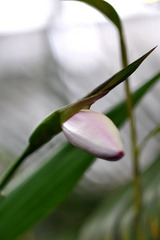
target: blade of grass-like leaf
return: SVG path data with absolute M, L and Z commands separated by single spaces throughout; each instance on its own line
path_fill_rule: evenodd
M 115 124 L 119 127 L 124 123 L 124 119 L 127 119 L 128 114 L 127 113 L 127 108 L 126 101 L 122 101 L 122 102 L 118 104 L 107 113 L 107 116 L 113 120 Z M 160 78 L 160 73 L 157 73 L 154 77 L 149 80 L 132 94 L 133 103 L 133 107 L 134 107 L 138 104 L 141 99 L 153 86 Z M 117 114 L 119 115 L 117 118 Z
M 110 78 L 110 79 L 103 83 L 95 89 L 89 94 L 86 96 L 88 97 L 99 92 L 104 91 L 108 91 L 108 92 L 118 85 L 119 84 L 128 78 L 139 66 L 144 60 L 155 48 L 152 49 L 141 57 L 127 66 L 127 67 L 123 69 Z
M 22 155 L 19 157 L 7 171 L 2 178 L 1 182 L 0 183 L 0 188 L 1 190 L 10 177 L 17 168 L 25 158 L 38 149 L 46 143 L 57 134 L 61 131 L 61 124 L 71 116 L 77 112 L 81 109 L 89 106 L 93 104 L 94 102 L 102 97 L 115 87 L 122 82 L 135 71 L 144 60 L 155 48 L 153 48 L 141 57 L 117 73 L 115 75 L 95 89 L 89 94 L 84 98 L 77 102 L 60 109 L 56 111 L 46 118 L 35 130 L 32 134 L 29 139 L 29 144 Z
M 7 195 L 0 204 L 0 239 L 7 240 L 12 240 L 34 225 L 48 214 L 60 204 L 67 196 L 72 190 L 75 185 L 79 179 L 94 160 L 94 157 L 87 154 L 78 149 L 75 148 L 68 143 L 66 147 L 61 149 L 57 154 L 47 161 L 45 162 L 43 166 L 39 166 L 35 172 L 28 176 L 28 179 L 24 181 L 21 181 L 20 185 Z M 126 119 L 126 114 L 123 115 L 123 109 L 125 108 L 125 104 L 121 104 L 119 110 L 122 114 L 117 113 L 112 119 L 114 121 L 122 115 L 123 117 L 120 123 L 121 125 Z M 133 96 L 138 96 L 138 101 L 145 95 L 149 87 L 145 87 L 145 91 L 142 92 L 142 95 L 137 95 L 137 90 Z M 148 81 L 150 86 L 152 86 L 158 78 L 154 81 Z M 142 87 L 139 89 L 143 89 L 143 85 Z M 134 100 L 136 101 L 136 97 Z
M 108 3 L 106 1 L 100 0 L 96 1 L 98 0 L 74 0 L 76 1 L 83 2 L 95 8 L 105 15 L 108 18 L 112 21 L 120 32 L 122 31 L 122 28 L 120 19 L 117 13 L 113 7 Z
M 48 214 L 48 213 L 59 205 L 73 188 L 85 170 L 89 167 L 93 160 L 93 157 L 85 153 L 80 150 L 75 148 L 68 144 L 64 149 L 60 151 L 48 161 L 39 169 L 30 176 L 21 184 L 15 190 L 10 193 L 0 205 L 0 239 L 7 240 L 14 240 L 17 236 L 37 222 L 40 219 Z

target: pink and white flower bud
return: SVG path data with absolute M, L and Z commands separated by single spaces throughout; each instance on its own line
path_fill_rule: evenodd
M 70 143 L 79 148 L 99 158 L 107 160 L 116 160 L 120 159 L 124 155 L 122 142 L 119 131 L 112 121 L 107 117 L 101 113 L 89 110 L 81 110 L 75 114 L 62 124 L 62 128 L 63 132 Z

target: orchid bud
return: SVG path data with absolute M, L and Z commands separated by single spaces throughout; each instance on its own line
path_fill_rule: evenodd
M 120 159 L 124 155 L 122 142 L 119 131 L 112 121 L 107 117 L 101 113 L 94 111 L 83 109 L 76 113 L 63 123 L 62 128 L 64 134 L 70 143 L 79 148 L 99 158 L 107 160 L 116 160 Z

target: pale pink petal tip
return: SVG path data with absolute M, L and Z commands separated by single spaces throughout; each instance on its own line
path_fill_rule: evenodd
M 64 134 L 70 143 L 79 148 L 99 158 L 107 160 L 114 161 L 118 160 L 124 156 L 123 146 L 121 138 L 119 131 L 112 121 L 107 117 L 101 113 L 89 110 L 81 110 L 71 117 L 65 122 L 63 123 L 62 128 Z
M 120 159 L 124 156 L 124 152 L 122 151 L 121 151 L 116 154 L 118 155 L 112 156 L 114 157 L 109 159 L 115 161 Z

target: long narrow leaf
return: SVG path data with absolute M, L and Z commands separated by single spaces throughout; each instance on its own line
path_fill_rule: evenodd
M 100 0 L 96 1 L 98 0 L 74 0 L 77 1 L 83 2 L 95 8 L 105 15 L 108 18 L 113 22 L 119 31 L 120 33 L 122 30 L 121 21 L 117 13 L 113 7 L 108 3 L 106 1 Z
M 0 239 L 5 240 L 11 240 L 15 239 L 18 235 L 36 223 L 40 219 L 50 213 L 50 211 L 57 207 L 60 204 L 73 188 L 79 179 L 86 170 L 90 165 L 93 159 L 93 158 L 80 150 L 75 148 L 68 144 L 64 149 L 60 151 L 48 161 L 39 169 L 30 176 L 12 192 L 2 202 L 0 206 Z
M 112 109 L 107 113 L 107 116 L 113 120 L 115 124 L 119 127 L 124 123 L 124 119 L 127 119 L 127 108 L 126 101 L 122 101 L 122 102 L 118 104 Z M 151 88 L 160 78 L 160 73 L 157 73 L 153 78 L 148 81 L 132 94 L 133 103 L 133 107 L 134 107 L 138 104 L 142 97 L 143 96 L 148 92 Z M 119 113 L 119 115 L 117 118 L 117 113 Z

